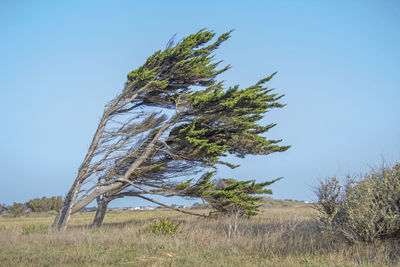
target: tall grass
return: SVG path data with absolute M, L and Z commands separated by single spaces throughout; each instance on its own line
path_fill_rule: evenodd
M 0 218 L 0 266 L 57 266 L 64 265 L 87 266 L 102 266 L 106 265 L 121 266 L 258 266 L 382 266 L 399 264 L 400 250 L 390 242 L 377 242 L 372 244 L 362 245 L 339 242 L 327 233 L 320 234 L 318 222 L 312 218 L 317 214 L 313 207 L 302 205 L 293 206 L 277 206 L 262 209 L 262 213 L 254 218 L 248 219 L 233 216 L 219 219 L 203 219 L 165 210 L 153 211 L 109 213 L 106 217 L 104 226 L 99 229 L 86 228 L 95 214 L 78 214 L 71 219 L 71 226 L 66 232 L 43 231 L 34 231 L 28 235 L 23 233 L 24 228 L 35 223 L 29 218 Z M 150 232 L 142 231 L 153 224 L 155 218 L 167 218 L 175 225 L 181 224 L 179 230 L 173 235 L 156 235 Z M 53 217 L 42 217 L 36 225 L 51 224 Z

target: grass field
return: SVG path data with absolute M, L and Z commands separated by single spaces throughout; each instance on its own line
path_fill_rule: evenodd
M 93 219 L 94 213 L 83 213 L 74 215 L 71 220 L 69 229 L 64 232 L 56 232 L 49 229 L 54 217 L 49 215 L 15 218 L 0 217 L 0 266 L 177 266 L 393 266 L 399 264 L 400 252 L 399 244 L 389 242 L 372 244 L 348 244 L 334 240 L 329 234 L 320 232 L 314 218 L 317 212 L 309 205 L 280 203 L 262 208 L 261 214 L 251 219 L 235 219 L 234 217 L 221 219 L 205 219 L 167 210 L 108 212 L 103 227 L 95 230 L 87 227 Z M 157 218 L 168 218 L 182 225 L 175 235 L 167 236 L 142 231 Z

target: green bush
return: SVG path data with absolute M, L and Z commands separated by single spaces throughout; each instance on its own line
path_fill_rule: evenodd
M 41 233 L 46 233 L 48 230 L 49 229 L 48 226 L 44 225 L 30 225 L 28 226 L 27 226 L 22 229 L 22 233 L 24 234 Z
M 15 201 L 13 205 L 9 207 L 8 212 L 14 217 L 20 216 L 21 215 L 25 212 L 26 208 L 24 205 L 25 204 L 19 203 L 15 203 Z
M 316 191 L 319 205 L 317 207 L 321 214 L 320 219 L 321 225 L 324 230 L 331 231 L 336 236 L 351 242 L 370 242 L 381 239 L 395 239 L 400 240 L 400 163 L 392 167 L 383 167 L 377 171 L 373 171 L 360 177 L 358 180 L 348 179 L 344 186 L 341 186 L 335 177 L 322 181 Z
M 152 233 L 158 235 L 174 235 L 180 227 L 182 225 L 179 223 L 174 223 L 172 220 L 163 218 L 155 221 L 150 225 L 145 228 L 146 229 L 141 230 L 141 232 L 147 232 Z

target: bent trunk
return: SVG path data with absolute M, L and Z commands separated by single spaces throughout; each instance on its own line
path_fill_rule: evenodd
M 52 226 L 53 229 L 61 230 L 65 230 L 69 221 L 73 204 L 75 201 L 79 187 L 78 183 L 75 182 L 72 186 L 70 190 L 65 198 L 64 203 L 53 223 Z
M 74 204 L 79 190 L 82 183 L 86 178 L 90 176 L 87 172 L 88 167 L 98 146 L 99 141 L 108 121 L 111 112 L 107 109 L 103 112 L 103 116 L 99 124 L 88 151 L 80 168 L 79 169 L 78 175 L 73 184 L 70 190 L 65 198 L 64 203 L 53 223 L 52 226 L 53 229 L 61 230 L 65 230 L 69 221 L 71 214 L 74 213 L 72 210 Z
M 109 201 L 103 196 L 101 199 L 100 195 L 97 199 L 98 206 L 94 220 L 91 226 L 92 227 L 94 228 L 99 227 L 101 226 L 104 219 Z

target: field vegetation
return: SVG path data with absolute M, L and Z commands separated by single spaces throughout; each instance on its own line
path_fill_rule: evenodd
M 70 226 L 66 231 L 56 231 L 49 228 L 55 216 L 54 212 L 15 218 L 5 215 L 0 216 L 0 266 L 102 266 L 106 265 L 119 266 L 390 266 L 397 265 L 400 257 L 399 245 L 392 240 L 378 240 L 368 243 L 352 243 L 337 239 L 328 231 L 322 231 L 318 217 L 319 212 L 315 209 L 313 204 L 289 201 L 270 201 L 263 201 L 260 214 L 251 218 L 233 216 L 218 218 L 200 218 L 165 209 L 159 209 L 148 211 L 112 211 L 107 213 L 102 228 L 88 228 L 94 216 L 94 212 L 78 213 L 72 216 Z M 207 213 L 207 209 L 195 211 Z

